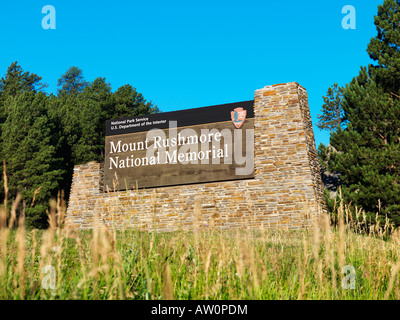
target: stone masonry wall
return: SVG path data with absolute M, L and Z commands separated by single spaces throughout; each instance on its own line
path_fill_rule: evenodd
M 255 115 L 254 122 L 255 145 L 254 152 L 255 178 L 251 179 L 178 186 L 114 192 L 103 192 L 103 164 L 93 162 L 75 167 L 66 221 L 70 227 L 91 228 L 97 223 L 104 224 L 111 228 L 133 228 L 149 231 L 153 230 L 162 231 L 215 228 L 220 229 L 274 227 L 303 228 L 310 225 L 311 219 L 325 209 L 322 184 L 306 90 L 295 82 L 268 86 L 255 91 L 254 106 Z

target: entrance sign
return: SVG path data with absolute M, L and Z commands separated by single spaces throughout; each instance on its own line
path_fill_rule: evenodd
M 65 226 L 86 229 L 101 225 L 111 229 L 132 229 L 144 231 L 213 230 L 283 228 L 292 229 L 307 228 L 313 225 L 315 217 L 326 210 L 325 199 L 306 88 L 294 82 L 266 86 L 254 91 L 254 100 L 214 106 L 119 119 L 112 119 L 106 122 L 105 157 L 104 162 L 91 162 L 75 166 L 74 170 Z
M 242 102 L 134 117 L 106 121 L 106 133 L 104 179 L 105 187 L 110 191 L 140 188 L 146 188 L 187 184 L 243 179 L 254 178 L 254 100 Z

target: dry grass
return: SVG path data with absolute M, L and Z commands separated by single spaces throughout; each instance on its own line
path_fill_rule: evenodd
M 380 230 L 380 237 L 372 234 L 362 234 L 349 230 L 347 225 L 332 228 L 327 217 L 322 215 L 311 230 L 295 231 L 281 230 L 235 231 L 229 232 L 209 231 L 162 233 L 144 233 L 132 230 L 112 231 L 100 226 L 90 231 L 75 230 L 59 227 L 60 213 L 53 204 L 49 217 L 50 228 L 43 231 L 25 231 L 21 216 L 17 228 L 3 226 L 0 231 L 0 299 L 7 299 L 399 299 L 398 287 L 400 263 L 398 245 L 399 237 L 396 231 L 388 241 L 384 239 L 384 229 Z M 355 267 L 355 289 L 343 289 L 342 282 L 346 275 L 341 273 L 345 264 Z
M 66 210 L 61 194 L 57 200 L 50 203 L 49 229 L 27 231 L 24 227 L 24 217 L 15 213 L 20 200 L 20 195 L 12 202 L 9 216 L 7 216 L 7 198 L 0 212 L 0 299 L 326 299 L 400 299 L 399 282 L 400 261 L 399 256 L 400 232 L 392 228 L 388 223 L 367 228 L 364 214 L 358 210 L 352 215 L 349 208 L 340 203 L 337 209 L 337 220 L 334 226 L 327 215 L 321 214 L 314 222 L 313 227 L 307 230 L 263 229 L 252 231 L 237 231 L 200 230 L 165 233 L 147 233 L 134 230 L 110 230 L 98 221 L 94 230 L 73 230 L 62 226 Z M 342 286 L 349 283 L 350 275 L 342 273 L 344 266 L 352 266 L 355 271 L 355 287 L 346 289 Z M 201 215 L 197 205 L 195 215 Z

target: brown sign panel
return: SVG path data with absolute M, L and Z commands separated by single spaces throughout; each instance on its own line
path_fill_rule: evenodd
M 104 175 L 105 191 L 113 191 L 138 188 L 147 188 L 209 182 L 254 178 L 254 113 L 252 100 L 247 102 L 230 104 L 219 106 L 200 108 L 140 117 L 114 120 L 107 121 L 107 132 L 105 148 L 106 155 L 105 160 Z M 223 121 L 212 122 L 212 118 Z M 189 118 L 188 111 L 192 111 Z

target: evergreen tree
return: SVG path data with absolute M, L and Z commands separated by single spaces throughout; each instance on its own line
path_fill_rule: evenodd
M 400 78 L 400 10 L 400 0 L 385 0 L 383 4 L 378 7 L 378 14 L 374 19 L 377 31 L 377 36 L 371 39 L 367 49 L 369 56 L 379 64 L 377 64 L 371 68 L 371 72 L 375 77 L 377 82 L 384 87 L 387 92 L 399 98 Z
M 57 86 L 59 87 L 58 94 L 70 94 L 75 95 L 82 92 L 88 84 L 84 79 L 82 70 L 78 67 L 72 66 L 58 79 Z
M 83 90 L 67 90 L 64 86 L 59 92 L 55 118 L 57 118 L 62 127 L 63 135 L 60 139 L 64 139 L 63 152 L 70 149 L 71 159 L 71 165 L 85 163 L 91 161 L 102 161 L 104 157 L 105 131 L 105 122 L 109 119 L 143 115 L 158 112 L 158 108 L 151 103 L 146 101 L 141 93 L 139 93 L 130 85 L 125 85 L 113 93 L 111 85 L 103 78 L 99 77 L 89 83 L 80 77 L 78 83 L 85 83 L 84 87 L 79 87 Z M 83 75 L 79 68 L 71 67 L 67 73 L 71 70 L 79 70 L 76 74 Z M 63 76 L 58 83 L 66 83 L 62 78 L 72 78 Z
M 41 83 L 42 78 L 35 74 L 28 72 L 24 72 L 21 66 L 20 66 L 17 61 L 11 64 L 8 68 L 5 77 L 2 77 L 0 81 L 0 90 L 3 94 L 14 97 L 18 94 L 27 91 L 36 91 L 41 90 L 47 86 L 47 84 Z
M 335 84 L 328 88 L 326 96 L 323 96 L 324 103 L 322 106 L 322 113 L 317 116 L 319 120 L 317 124 L 316 124 L 319 129 L 323 130 L 325 129 L 331 131 L 337 130 L 338 127 L 342 127 L 345 121 L 343 108 L 342 107 L 342 103 L 343 87 L 338 87 L 338 83 L 333 83 Z
M 137 92 L 132 86 L 126 85 L 120 88 L 113 94 L 111 86 L 105 79 L 99 77 L 89 84 L 78 97 L 79 112 L 77 113 L 79 118 L 79 139 L 72 145 L 72 151 L 75 164 L 88 162 L 93 160 L 100 161 L 104 160 L 105 130 L 105 124 L 106 120 L 124 117 L 146 115 L 146 114 L 158 112 L 158 108 L 153 106 L 151 102 L 146 102 L 142 94 Z
M 56 196 L 58 185 L 63 173 L 60 167 L 61 159 L 55 158 L 55 147 L 52 143 L 52 132 L 53 126 L 48 117 L 48 97 L 42 92 L 37 93 L 26 91 L 14 98 L 6 100 L 6 112 L 7 116 L 2 128 L 1 139 L 2 148 L 1 155 L 7 166 L 8 184 L 10 197 L 15 197 L 17 192 L 21 192 L 24 205 L 19 209 L 25 212 L 27 226 L 42 227 L 46 225 L 47 217 L 48 202 L 51 196 Z
M 120 87 L 114 94 L 116 104 L 113 113 L 108 114 L 108 119 L 112 119 L 125 117 L 136 116 L 144 115 L 154 113 L 158 113 L 159 109 L 150 102 L 147 102 L 144 98 L 142 94 L 137 92 L 132 86 L 127 84 L 127 85 Z
M 58 97 L 51 94 L 49 98 L 48 118 L 52 125 L 52 131 L 51 136 L 52 140 L 51 144 L 55 146 L 55 158 L 62 159 L 59 169 L 62 169 L 64 173 L 61 181 L 60 182 L 59 189 L 64 191 L 65 199 L 69 199 L 69 194 L 72 181 L 73 169 L 73 165 L 71 148 L 78 134 L 78 119 L 76 115 L 77 106 L 75 108 L 76 102 L 73 96 L 63 95 Z
M 143 115 L 159 111 L 130 85 L 126 85 L 113 92 L 110 84 L 103 78 L 98 78 L 89 83 L 83 77 L 82 70 L 76 67 L 69 68 L 58 81 L 58 94 L 48 96 L 39 90 L 45 87 L 41 82 L 42 78 L 33 73 L 25 72 L 15 61 L 10 65 L 5 76 L 0 79 L 0 157 L 6 161 L 9 192 L 9 197 L 15 197 L 18 191 L 22 193 L 23 203 L 17 212 L 25 212 L 27 225 L 31 227 L 43 227 L 47 225 L 47 211 L 50 198 L 56 196 L 58 190 L 64 190 L 68 200 L 74 165 L 96 160 L 102 162 L 104 155 L 105 133 L 105 121 L 114 118 Z M 0 191 L 4 197 L 3 180 L 0 184 Z
M 340 128 L 331 134 L 330 144 L 338 151 L 331 155 L 329 162 L 330 170 L 339 172 L 345 200 L 366 210 L 367 214 L 374 215 L 379 211 L 381 217 L 388 216 L 396 225 L 400 225 L 400 100 L 399 96 L 400 76 L 400 32 L 399 28 L 400 14 L 400 1 L 386 0 L 379 7 L 375 22 L 379 34 L 372 39 L 368 47 L 368 52 L 373 60 L 377 61 L 378 65 L 371 65 L 367 68 L 361 68 L 359 75 L 348 84 L 344 90 L 342 103 L 344 112 L 348 123 L 345 129 Z
M 115 101 L 111 89 L 111 85 L 106 82 L 105 78 L 97 78 L 88 85 L 79 97 L 79 130 L 80 132 L 78 141 L 73 145 L 72 150 L 75 163 L 83 163 L 94 160 L 98 161 L 102 161 L 104 156 L 105 134 L 105 122 L 113 111 L 115 107 Z
M 17 62 L 14 62 L 8 67 L 6 75 L 0 79 L 0 123 L 4 122 L 5 118 L 4 107 L 5 109 L 5 103 L 8 98 L 15 98 L 19 94 L 26 91 L 35 91 L 41 90 L 47 87 L 47 84 L 41 82 L 42 78 L 37 75 L 33 73 L 28 72 L 24 72 L 21 66 Z

